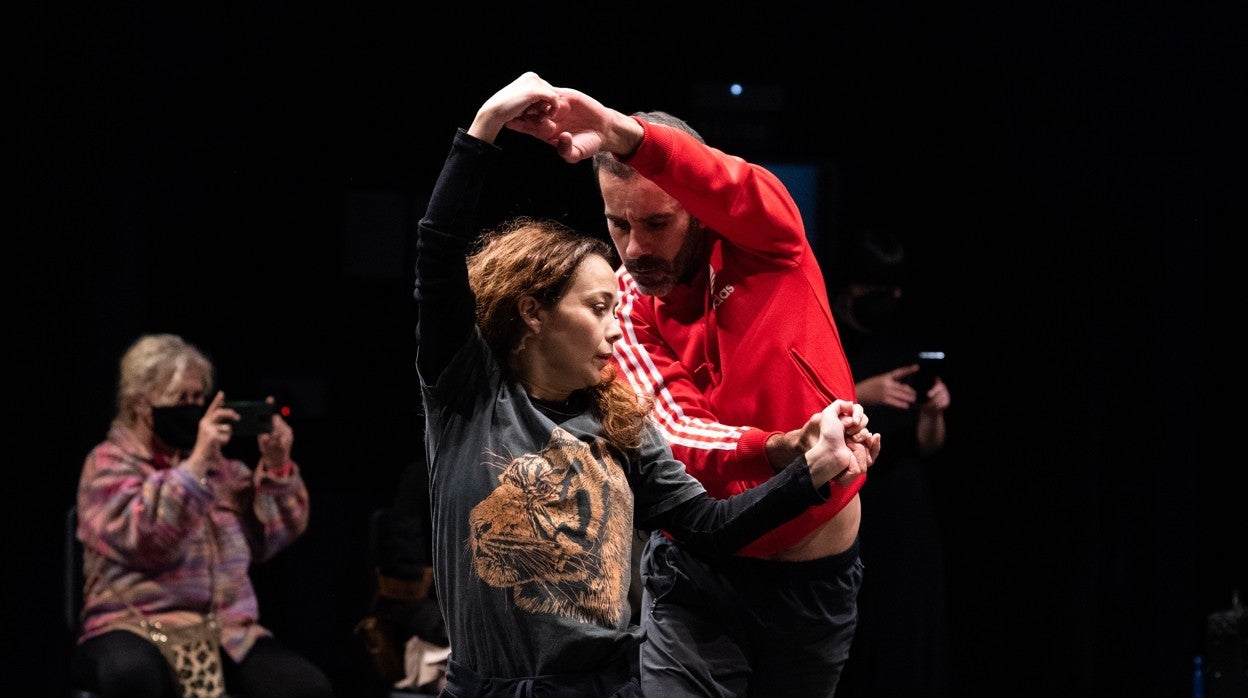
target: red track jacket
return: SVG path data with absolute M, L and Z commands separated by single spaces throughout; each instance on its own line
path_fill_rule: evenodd
M 829 306 L 824 278 L 805 233 L 799 210 L 784 185 L 767 170 L 703 144 L 675 128 L 642 122 L 646 135 L 636 152 L 624 161 L 669 194 L 713 232 L 710 264 L 689 285 L 679 285 L 665 298 L 641 295 L 624 267 L 617 270 L 621 301 L 619 315 L 624 336 L 616 345 L 614 357 L 622 379 L 655 398 L 654 415 L 676 455 L 713 496 L 726 497 L 760 484 L 774 474 L 764 451 L 769 435 L 796 429 L 835 399 L 855 400 L 854 383 Z M 833 483 L 830 499 L 743 548 L 738 554 L 760 557 L 791 547 L 838 513 L 864 485 L 865 475 L 846 488 Z

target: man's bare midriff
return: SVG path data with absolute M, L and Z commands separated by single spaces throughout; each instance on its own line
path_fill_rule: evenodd
M 861 517 L 861 505 L 859 497 L 855 495 L 853 499 L 833 518 L 791 547 L 768 556 L 767 559 L 787 561 L 809 561 L 842 553 L 850 548 L 857 536 Z

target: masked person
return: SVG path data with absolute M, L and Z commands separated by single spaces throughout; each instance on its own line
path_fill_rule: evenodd
M 859 597 L 859 624 L 837 698 L 946 698 L 954 695 L 943 545 L 932 480 L 940 476 L 947 436 L 946 413 L 951 403 L 950 389 L 938 368 L 928 377 L 920 369 L 919 351 L 943 352 L 941 346 L 920 343 L 903 305 L 914 261 L 899 237 L 886 228 L 864 228 L 845 241 L 833 303 L 845 348 L 856 378 L 856 395 L 871 411 L 872 425 L 889 444 L 871 470 L 871 486 L 862 490 L 863 508 L 870 513 L 860 528 L 865 575 Z
M 260 459 L 254 468 L 222 454 L 240 414 L 225 406 L 225 393 L 212 393 L 214 367 L 200 350 L 174 334 L 152 334 L 139 337 L 121 357 L 116 412 L 107 436 L 85 459 L 77 492 L 78 536 L 84 546 L 84 604 L 80 637 L 72 661 L 73 683 L 104 698 L 171 698 L 178 695 L 172 670 L 155 644 L 133 630 L 136 613 L 171 630 L 209 613 L 217 619 L 225 690 L 232 695 L 272 698 L 328 698 L 333 695 L 330 682 L 318 667 L 282 643 L 258 621 L 258 601 L 248 573 L 251 565 L 267 561 L 302 535 L 308 525 L 309 495 L 297 464 L 291 459 L 294 431 L 280 415 L 273 414 L 271 431 L 256 436 Z

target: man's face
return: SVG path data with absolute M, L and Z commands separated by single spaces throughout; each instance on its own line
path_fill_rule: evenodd
M 598 173 L 608 230 L 621 260 L 643 294 L 665 297 L 676 284 L 693 276 L 693 267 L 701 262 L 705 232 L 700 223 L 681 207 L 677 201 L 645 177 L 635 174 L 627 178 L 620 178 L 603 170 Z

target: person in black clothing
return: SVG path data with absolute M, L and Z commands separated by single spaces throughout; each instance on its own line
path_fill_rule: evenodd
M 424 651 L 440 654 L 449 642 L 434 588 L 428 473 L 424 452 L 403 465 L 396 495 L 391 505 L 374 513 L 370 534 L 375 585 L 373 597 L 367 613 L 354 630 L 363 643 L 377 695 L 388 695 L 396 684 L 427 694 L 438 694 L 443 673 Z M 416 653 L 410 656 L 408 647 L 414 637 L 419 640 Z
M 911 264 L 900 240 L 890 231 L 866 229 L 853 239 L 841 261 L 842 285 L 832 296 L 832 306 L 854 377 L 857 399 L 871 410 L 873 426 L 887 443 L 871 471 L 871 480 L 861 493 L 864 515 L 860 532 L 864 577 L 858 600 L 859 624 L 837 694 L 837 698 L 941 698 L 952 695 L 943 547 L 929 479 L 938 475 L 938 459 L 946 440 L 945 414 L 951 403 L 949 387 L 939 375 L 916 389 L 920 366 L 917 357 L 920 350 L 937 349 L 917 342 L 904 321 L 901 306 Z

